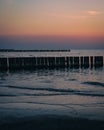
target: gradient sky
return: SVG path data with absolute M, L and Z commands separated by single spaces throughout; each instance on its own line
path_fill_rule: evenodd
M 5 48 L 7 47 L 12 48 L 22 48 L 27 46 L 28 49 L 28 47 L 41 48 L 41 47 L 48 48 L 53 48 L 58 47 L 65 48 L 69 47 L 74 48 L 80 47 L 78 48 L 89 48 L 90 44 L 92 49 L 93 48 L 104 48 L 104 0 L 0 0 L 0 48 Z

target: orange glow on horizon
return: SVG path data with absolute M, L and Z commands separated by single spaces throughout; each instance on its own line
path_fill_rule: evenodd
M 8 2 L 8 0 L 4 0 L 7 2 L 5 3 L 4 1 L 4 8 L 1 8 L 0 15 L 0 35 L 24 36 L 51 36 L 70 36 L 89 37 L 104 37 L 104 9 L 100 7 L 102 7 L 103 3 L 99 0 L 100 2 L 99 8 L 95 8 L 94 9 L 93 4 L 98 5 L 97 1 L 94 3 L 82 3 L 82 0 L 78 0 L 80 1 L 78 3 L 76 0 L 72 2 L 68 1 L 62 1 L 60 0 L 60 4 L 57 0 L 53 2 L 51 1 L 46 4 L 47 3 L 41 2 L 37 2 L 37 4 L 31 1 L 28 3 L 20 2 L 24 5 L 19 4 L 21 3 L 17 0 L 14 2 L 11 0 L 11 2 Z M 91 4 L 92 8 L 93 9 L 89 9 L 89 4 Z M 69 8 L 70 3 L 71 4 L 73 8 Z M 15 9 L 16 8 L 11 8 L 12 6 L 17 7 L 19 7 Z M 75 5 L 77 6 L 79 7 L 75 8 Z M 7 12 L 9 8 L 10 12 Z

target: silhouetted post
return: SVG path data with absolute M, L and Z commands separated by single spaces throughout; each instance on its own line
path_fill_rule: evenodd
M 36 58 L 34 57 L 30 57 L 29 64 L 29 65 L 31 69 L 35 69 L 36 67 Z
M 0 70 L 7 70 L 7 58 L 0 58 Z
M 43 62 L 44 62 L 42 57 L 38 57 L 39 59 L 39 68 L 43 68 Z
M 44 57 L 41 57 L 40 61 L 41 59 L 41 68 L 44 68 Z
M 23 60 L 24 58 L 24 69 L 28 69 L 28 58 L 24 57 Z
M 81 55 L 80 59 L 80 63 L 81 69 L 84 65 L 84 59 Z
M 9 58 L 7 56 L 7 69 L 9 69 Z
M 93 68 L 94 64 L 94 59 L 92 55 L 90 58 L 90 67 Z
M 65 57 L 60 57 L 60 67 L 65 68 Z
M 15 58 L 9 58 L 9 69 L 14 69 L 14 67 L 16 67 L 15 63 L 14 59 L 15 61 Z
M 60 58 L 58 57 L 56 57 L 56 67 L 60 67 Z
M 37 57 L 37 68 L 40 68 L 41 64 L 40 57 Z
M 45 68 L 48 68 L 48 58 L 46 57 L 44 57 L 44 62 Z
M 85 56 L 84 59 L 84 67 L 87 68 L 89 67 L 89 57 Z
M 69 67 L 70 63 L 69 61 L 70 61 L 68 56 L 67 58 L 66 56 L 66 67 Z
M 103 67 L 103 56 L 95 56 L 94 63 L 96 68 L 97 67 Z
M 73 65 L 74 63 L 74 68 L 79 68 L 79 57 L 74 57 L 74 62 Z
M 73 68 L 74 66 L 74 57 L 70 57 L 70 68 Z
M 55 66 L 55 57 L 48 57 L 49 64 L 49 68 L 54 68 Z

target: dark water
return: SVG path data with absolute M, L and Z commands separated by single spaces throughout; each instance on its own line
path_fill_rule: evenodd
M 0 117 L 1 123 L 6 121 L 10 121 L 10 118 L 8 120 L 8 116 L 12 118 L 17 117 L 25 117 L 39 115 L 46 115 L 50 114 L 59 115 L 68 115 L 72 117 L 78 117 L 90 119 L 104 120 L 104 69 L 102 68 L 96 69 L 92 68 L 94 69 L 72 69 L 46 70 L 24 71 L 0 72 Z

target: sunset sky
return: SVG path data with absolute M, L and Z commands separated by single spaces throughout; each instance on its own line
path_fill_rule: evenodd
M 66 47 L 73 48 L 78 48 L 76 47 L 83 48 L 104 48 L 104 0 L 0 0 L 0 48 L 18 48 L 22 49 L 27 47 L 28 48 L 41 48 L 45 49 L 50 48 L 68 48 Z

